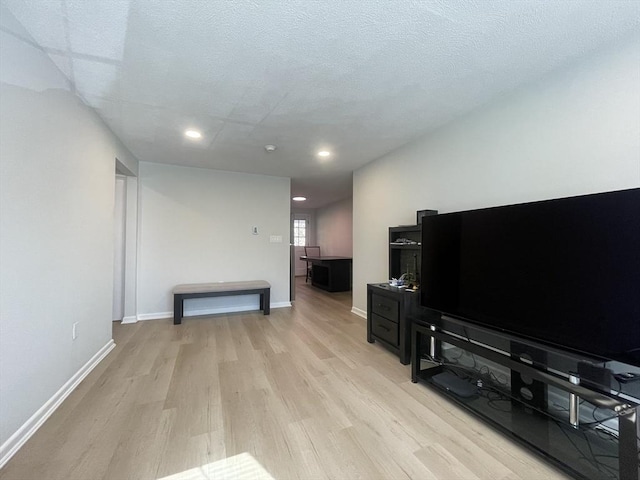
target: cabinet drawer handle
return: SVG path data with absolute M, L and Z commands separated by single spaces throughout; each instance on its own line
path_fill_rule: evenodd
M 382 304 L 377 304 L 377 307 L 380 308 L 384 309 L 385 310 L 390 310 L 390 307 Z
M 391 330 L 387 327 L 383 325 L 379 324 L 378 323 L 378 327 L 379 327 L 383 329 L 388 332 Z

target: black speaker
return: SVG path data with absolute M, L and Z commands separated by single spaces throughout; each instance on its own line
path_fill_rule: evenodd
M 436 210 L 421 210 L 417 211 L 417 218 L 416 222 L 418 226 L 422 223 L 422 219 L 424 216 L 437 215 L 438 211 Z
M 611 389 L 612 370 L 585 362 L 578 362 L 577 369 L 577 373 L 580 378 L 580 384 L 586 387 L 602 391 L 609 392 Z

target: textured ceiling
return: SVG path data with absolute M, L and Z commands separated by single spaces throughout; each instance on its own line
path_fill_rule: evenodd
M 249 0 L 1 0 L 71 81 L 79 95 L 94 108 L 139 160 L 292 177 L 292 193 L 310 197 L 305 207 L 316 207 L 350 195 L 352 171 L 500 95 L 602 45 L 613 42 L 640 29 L 640 1 L 582 1 L 326 0 Z M 186 140 L 182 133 L 188 126 L 202 130 L 203 138 L 196 142 Z M 335 153 L 329 160 L 319 161 L 314 152 L 324 146 Z M 264 144 L 278 145 L 276 152 L 265 153 Z

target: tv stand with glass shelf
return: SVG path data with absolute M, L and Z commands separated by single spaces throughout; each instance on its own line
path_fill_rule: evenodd
M 429 313 L 428 317 L 418 314 L 411 319 L 411 381 L 427 384 L 459 405 L 477 415 L 489 424 L 543 456 L 574 477 L 588 480 L 601 479 L 639 480 L 639 446 L 637 385 L 618 383 L 611 385 L 610 363 L 581 356 L 456 319 Z M 591 374 L 598 371 L 608 373 L 600 376 Z M 593 418 L 585 418 L 589 411 Z

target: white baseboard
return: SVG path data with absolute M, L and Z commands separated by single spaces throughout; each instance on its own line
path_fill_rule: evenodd
M 280 302 L 272 303 L 270 307 L 271 308 L 273 309 L 282 308 L 292 307 L 292 303 L 289 301 L 285 301 L 287 302 Z
M 353 306 L 351 310 L 351 313 L 353 313 L 365 319 L 367 318 L 367 312 L 354 306 Z
M 68 396 L 79 384 L 106 356 L 116 345 L 112 338 L 56 392 L 52 397 L 29 418 L 11 437 L 0 446 L 0 468 L 2 468 L 12 457 L 55 411 Z
M 229 306 L 225 307 L 221 307 L 198 310 L 191 310 L 183 312 L 185 317 L 205 315 L 212 315 L 224 313 L 232 313 L 250 311 L 255 311 L 257 310 L 256 306 Z M 142 314 L 137 314 L 137 321 L 155 320 L 160 319 L 173 318 L 174 313 L 171 311 L 166 312 L 161 312 Z M 270 308 L 273 309 L 290 307 L 292 306 L 291 302 L 279 302 L 271 303 Z M 132 321 L 125 322 L 123 318 L 122 323 L 136 323 Z
M 136 323 L 138 320 L 136 315 L 131 315 L 133 316 L 126 316 L 122 318 L 121 324 L 129 324 Z
M 139 314 L 136 316 L 137 320 L 135 321 L 140 321 L 153 320 L 160 319 L 173 318 L 173 313 L 174 312 L 171 311 L 167 312 L 160 312 L 143 314 Z

